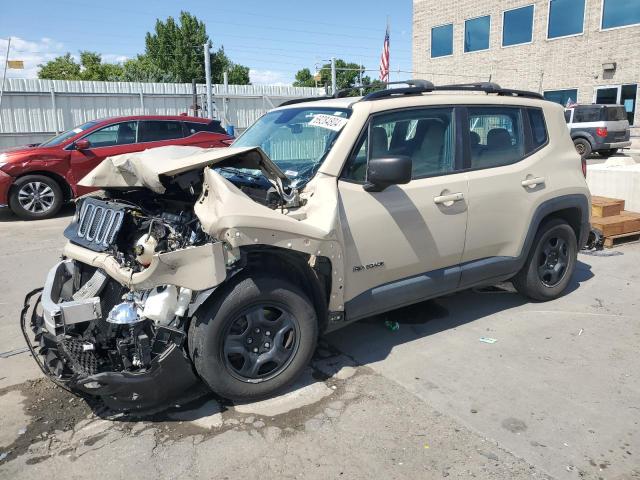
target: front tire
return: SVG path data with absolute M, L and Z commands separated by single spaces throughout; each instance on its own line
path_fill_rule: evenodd
M 535 238 L 525 264 L 519 273 L 513 278 L 512 283 L 519 293 L 534 300 L 541 301 L 547 301 L 555 299 L 562 295 L 573 275 L 577 260 L 577 241 L 575 231 L 562 219 L 552 219 L 541 226 Z
M 577 152 L 583 159 L 588 157 L 592 152 L 592 147 L 589 141 L 583 138 L 577 138 L 573 140 L 574 146 Z
M 298 378 L 310 361 L 315 350 L 318 334 L 318 319 L 313 305 L 307 296 L 293 284 L 285 279 L 262 276 L 242 276 L 220 290 L 214 299 L 203 306 L 192 321 L 189 331 L 189 351 L 197 372 L 213 392 L 225 398 L 238 401 L 250 401 L 270 396 L 282 390 Z
M 64 201 L 63 193 L 59 184 L 54 180 L 49 177 L 41 175 L 27 175 L 17 179 L 11 189 L 9 197 L 9 206 L 14 213 L 19 217 L 26 220 L 34 220 L 51 218 L 59 211 Z

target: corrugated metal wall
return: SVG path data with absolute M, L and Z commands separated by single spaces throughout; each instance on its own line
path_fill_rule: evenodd
M 192 115 L 192 84 L 69 81 L 63 80 L 7 79 L 0 109 L 0 147 L 40 142 L 53 135 L 90 120 L 104 117 L 126 115 L 176 115 L 186 112 Z M 214 117 L 223 120 L 242 131 L 268 110 L 290 99 L 323 95 L 323 89 L 282 86 L 228 85 L 212 85 L 215 104 Z M 205 104 L 205 85 L 197 85 L 198 102 L 201 106 Z

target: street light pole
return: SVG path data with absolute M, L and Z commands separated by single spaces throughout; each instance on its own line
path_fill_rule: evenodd
M 209 41 L 204 44 L 205 75 L 206 85 L 207 111 L 207 116 L 209 119 L 213 119 L 212 104 L 212 94 L 211 71 L 211 65 L 210 50 Z
M 331 72 L 332 92 L 332 96 L 335 97 L 337 96 L 337 81 L 336 62 L 336 58 L 332 56 L 331 61 Z

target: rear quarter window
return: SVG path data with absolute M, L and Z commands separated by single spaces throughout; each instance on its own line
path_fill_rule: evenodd
M 547 143 L 548 137 L 543 111 L 541 109 L 533 108 L 528 108 L 528 114 L 531 131 L 531 151 L 537 150 Z
M 208 123 L 194 122 L 184 122 L 187 130 L 187 135 L 192 135 L 199 132 L 208 132 L 220 134 L 225 134 L 227 133 L 221 125 L 220 121 L 212 121 Z
M 611 121 L 622 121 L 627 120 L 627 116 L 624 107 L 620 106 L 621 107 L 606 107 L 606 120 Z

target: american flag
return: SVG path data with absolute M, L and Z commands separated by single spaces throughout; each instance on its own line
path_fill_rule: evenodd
M 387 27 L 384 41 L 383 50 L 381 55 L 380 66 L 380 80 L 385 83 L 389 81 L 390 44 L 389 33 L 389 28 Z

